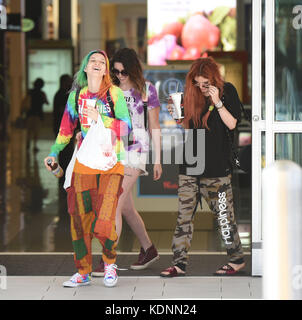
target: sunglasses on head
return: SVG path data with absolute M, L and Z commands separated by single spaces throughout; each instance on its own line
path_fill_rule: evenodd
M 114 75 L 118 76 L 120 74 L 123 76 L 128 76 L 128 73 L 125 69 L 121 70 L 121 71 L 115 68 L 113 68 L 112 71 Z

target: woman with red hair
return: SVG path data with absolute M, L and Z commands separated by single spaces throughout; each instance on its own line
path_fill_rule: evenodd
M 188 139 L 184 147 L 184 162 L 180 166 L 179 177 L 178 200 L 179 206 L 177 223 L 172 243 L 173 259 L 173 266 L 162 271 L 160 275 L 166 277 L 184 276 L 188 260 L 188 254 L 193 234 L 193 220 L 199 202 L 204 198 L 215 216 L 221 236 L 226 248 L 230 261 L 216 270 L 215 275 L 228 275 L 235 274 L 245 266 L 241 244 L 234 215 L 232 187 L 231 182 L 232 165 L 230 159 L 231 148 L 229 139 L 232 135 L 241 116 L 240 101 L 235 87 L 230 83 L 224 82 L 220 73 L 219 67 L 212 57 L 207 58 L 200 58 L 194 61 L 187 75 L 184 96 L 184 119 L 178 122 L 186 129 L 192 133 L 192 139 Z M 192 153 L 204 156 L 204 165 L 199 166 L 190 161 L 194 158 L 188 154 L 190 140 Z M 198 140 L 200 129 L 205 130 L 205 140 Z
M 78 272 L 72 276 L 70 280 L 63 283 L 63 287 L 74 287 L 91 284 L 92 263 L 91 242 L 94 236 L 99 240 L 103 248 L 103 259 L 105 263 L 104 285 L 108 287 L 115 286 L 117 282 L 116 265 L 116 255 L 117 235 L 115 226 L 116 208 L 122 190 L 121 188 L 124 175 L 124 166 L 121 162 L 124 157 L 123 136 L 128 136 L 131 129 L 131 121 L 122 90 L 112 84 L 110 76 L 108 57 L 104 51 L 93 50 L 83 60 L 79 71 L 76 75 L 73 86 L 68 98 L 57 138 L 51 149 L 50 155 L 43 160 L 48 171 L 50 167 L 46 164 L 50 160 L 53 165 L 58 155 L 68 144 L 79 121 L 81 126 L 81 134 L 78 148 L 80 149 L 93 121 L 97 122 L 99 115 L 105 127 L 112 130 L 112 141 L 108 141 L 113 147 L 117 156 L 117 162 L 115 166 L 106 171 L 91 168 L 76 160 L 73 170 L 71 184 L 67 189 L 68 209 L 71 220 L 71 231 L 75 262 Z M 95 108 L 87 104 L 94 101 Z M 112 101 L 113 107 L 109 108 Z

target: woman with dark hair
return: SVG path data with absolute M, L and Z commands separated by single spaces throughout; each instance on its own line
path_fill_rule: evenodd
M 131 118 L 133 129 L 133 135 L 134 141 L 126 147 L 125 168 L 125 175 L 122 186 L 123 192 L 119 199 L 116 218 L 116 224 L 118 237 L 120 236 L 122 228 L 122 214 L 140 242 L 141 246 L 140 254 L 137 261 L 129 267 L 134 270 L 141 270 L 146 268 L 160 258 L 147 233 L 143 220 L 135 208 L 132 196 L 132 189 L 140 175 L 147 175 L 146 166 L 147 157 L 149 149 L 149 134 L 151 135 L 155 151 L 155 162 L 153 168 L 153 178 L 155 181 L 161 178 L 162 168 L 160 162 L 160 151 L 161 147 L 160 142 L 159 108 L 160 104 L 155 87 L 149 82 L 144 79 L 142 67 L 135 51 L 129 48 L 123 48 L 116 52 L 112 58 L 110 66 L 113 82 L 116 85 L 123 91 Z M 103 263 L 101 260 L 100 264 L 92 274 L 94 276 L 102 276 L 103 272 Z
M 178 207 L 178 214 L 177 223 L 172 243 L 173 259 L 173 266 L 168 268 L 161 272 L 161 277 L 172 277 L 185 275 L 189 251 L 193 234 L 193 220 L 199 202 L 204 198 L 215 216 L 221 236 L 226 248 L 230 260 L 216 271 L 214 275 L 228 275 L 235 274 L 245 266 L 242 248 L 234 216 L 233 199 L 231 180 L 232 167 L 230 159 L 230 143 L 228 135 L 232 136 L 234 130 L 241 117 L 240 101 L 235 87 L 230 83 L 224 82 L 220 73 L 219 67 L 212 57 L 207 58 L 200 58 L 194 61 L 187 75 L 184 96 L 184 121 L 177 121 L 186 129 L 193 129 L 193 137 L 190 141 L 193 145 L 193 150 L 204 147 L 205 166 L 203 171 L 194 165 L 184 155 L 184 161 L 179 170 Z M 198 129 L 205 129 L 205 145 L 198 144 Z M 185 153 L 188 146 L 184 146 Z
M 80 121 L 81 131 L 80 143 L 78 145 L 79 150 L 91 126 L 86 119 L 97 122 L 99 115 L 104 125 L 112 130 L 112 141 L 108 141 L 114 148 L 118 160 L 115 166 L 106 171 L 91 168 L 76 160 L 73 170 L 71 185 L 67 189 L 68 209 L 71 219 L 71 232 L 74 251 L 74 258 L 78 273 L 72 276 L 70 280 L 63 283 L 64 287 L 75 287 L 91 283 L 92 262 L 91 243 L 93 235 L 99 240 L 103 248 L 103 258 L 105 265 L 104 285 L 108 287 L 113 287 L 117 283 L 116 264 L 116 255 L 117 235 L 115 225 L 116 208 L 121 189 L 124 173 L 124 166 L 121 162 L 124 157 L 124 152 L 122 136 L 128 136 L 131 129 L 131 121 L 122 91 L 112 84 L 109 72 L 109 62 L 105 51 L 93 50 L 83 60 L 79 71 L 75 77 L 73 87 L 79 90 L 78 100 L 76 104 L 77 90 L 72 89 L 69 95 L 61 123 L 58 135 L 49 155 L 44 160 L 46 168 L 51 170 L 47 163 L 49 159 L 53 165 L 59 153 L 68 145 L 79 120 Z M 84 107 L 88 99 L 94 100 L 95 107 L 91 106 Z M 109 97 L 113 104 L 113 109 L 109 108 Z

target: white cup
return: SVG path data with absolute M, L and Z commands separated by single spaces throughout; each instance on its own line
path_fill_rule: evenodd
M 86 99 L 87 105 L 87 106 L 91 107 L 95 107 L 96 105 L 96 99 Z
M 184 118 L 183 113 L 183 93 L 181 92 L 177 92 L 175 93 L 171 93 L 170 96 L 171 100 L 172 98 L 173 103 L 172 108 L 173 106 L 173 112 L 172 117 L 175 119 L 180 119 Z
M 96 99 L 83 99 L 82 102 L 82 104 L 80 112 L 82 115 L 82 125 L 85 126 L 91 126 L 92 123 L 92 119 L 87 116 L 84 116 L 83 113 L 86 113 L 88 107 L 92 107 L 95 108 L 96 106 Z

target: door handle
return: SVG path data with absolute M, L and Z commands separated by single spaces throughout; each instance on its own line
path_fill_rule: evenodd
M 255 115 L 252 117 L 253 121 L 259 121 L 259 116 L 257 115 Z

